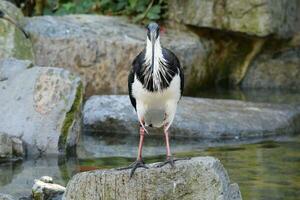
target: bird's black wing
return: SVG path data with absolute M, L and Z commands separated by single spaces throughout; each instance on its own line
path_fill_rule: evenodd
M 163 54 L 164 58 L 168 61 L 168 65 L 171 69 L 171 70 L 176 72 L 176 75 L 179 71 L 180 79 L 180 84 L 181 95 L 182 95 L 184 87 L 184 74 L 180 64 L 179 60 L 175 54 L 171 51 L 169 49 L 163 48 Z
M 129 73 L 128 78 L 128 90 L 129 96 L 131 103 L 135 110 L 136 110 L 136 101 L 132 94 L 132 85 L 134 81 L 135 74 L 140 73 L 141 68 L 143 64 L 143 62 L 145 55 L 145 50 L 143 50 L 134 60 L 132 64 L 132 67 Z

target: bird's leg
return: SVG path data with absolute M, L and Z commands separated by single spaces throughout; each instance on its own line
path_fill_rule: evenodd
M 130 175 L 130 179 L 132 177 L 134 173 L 137 168 L 144 168 L 148 169 L 148 168 L 145 164 L 142 158 L 142 149 L 144 141 L 145 130 L 141 125 L 140 128 L 140 137 L 138 151 L 138 155 L 136 161 L 128 166 L 129 167 L 119 168 L 119 170 L 130 169 L 131 169 Z
M 164 162 L 160 163 L 157 165 L 155 166 L 157 167 L 161 167 L 167 164 L 170 164 L 172 168 L 175 167 L 175 161 L 182 160 L 186 160 L 191 158 L 173 158 L 173 157 L 170 150 L 169 139 L 169 132 L 168 130 L 169 126 L 170 125 L 166 124 L 164 126 L 164 132 L 166 147 L 166 160 Z

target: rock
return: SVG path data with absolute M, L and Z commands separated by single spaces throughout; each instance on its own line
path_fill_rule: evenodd
M 12 195 L 5 194 L 0 193 L 0 200 L 14 200 L 16 199 L 11 196 Z
M 2 19 L 0 19 L 0 59 L 7 58 L 15 58 L 22 59 L 33 60 L 34 55 L 33 54 L 32 45 L 30 39 L 26 39 L 26 38 L 22 32 L 14 25 L 6 20 Z M 4 11 L 6 15 L 7 15 L 12 18 L 20 24 L 22 25 L 24 22 L 24 18 L 22 13 L 19 9 L 9 2 L 7 1 L 0 1 L 0 10 Z
M 181 200 L 190 199 L 205 200 L 203 199 L 233 200 L 232 194 L 239 193 L 239 196 L 235 199 L 241 199 L 239 190 L 236 184 L 232 187 L 226 171 L 218 159 L 211 157 L 196 157 L 189 160 L 175 162 L 177 166 L 173 169 L 168 166 L 160 168 L 155 167 L 155 164 L 151 164 L 149 169 L 137 169 L 133 177 L 129 179 L 129 170 L 98 170 L 76 174 L 69 182 L 65 193 L 63 199 L 67 200 L 80 199 L 87 199 L 91 200 L 102 199 L 128 199 L 133 200 L 137 199 L 141 200 L 152 199 L 179 199 Z M 231 191 L 232 188 L 236 191 Z
M 14 160 L 17 158 L 19 159 L 25 155 L 25 153 L 22 140 L 16 137 L 9 137 L 9 135 L 5 133 L 1 133 L 0 131 L 0 162 L 1 160 L 4 161 Z
M 12 157 L 12 141 L 7 134 L 1 133 L 0 131 L 0 161 L 1 159 L 5 159 L 9 158 L 8 159 Z
M 14 156 L 19 157 L 23 157 L 25 154 L 25 149 L 23 143 L 23 141 L 19 138 L 15 137 L 11 137 L 12 145 L 12 152 Z
M 243 80 L 241 84 L 243 88 L 268 89 L 283 89 L 288 90 L 295 89 L 293 90 L 300 89 L 300 47 L 285 50 L 281 52 L 262 53 L 253 63 L 250 67 Z
M 33 65 L 32 61 L 26 60 L 20 60 L 12 58 L 8 58 L 10 59 L 4 59 L 0 60 L 0 81 L 2 81 L 6 80 L 15 76 L 22 71 L 28 68 L 31 68 Z
M 21 139 L 26 143 L 28 154 L 33 154 L 52 153 L 56 154 L 60 152 L 71 151 L 72 147 L 76 146 L 80 132 L 80 113 L 83 91 L 80 79 L 64 69 L 47 67 L 32 67 L 21 72 L 14 77 L 5 81 L 0 82 L 0 92 L 1 96 L 0 101 L 1 106 L 0 111 L 0 131 L 5 132 L 11 136 L 15 136 Z
M 174 19 L 178 22 L 199 27 L 203 27 L 208 28 L 245 33 L 251 35 L 262 36 L 275 35 L 281 38 L 287 38 L 292 36 L 300 27 L 300 4 L 298 0 L 280 0 L 275 2 L 270 0 L 260 0 L 238 1 L 224 0 L 226 1 L 205 0 L 207 1 L 193 0 L 182 1 L 180 0 L 172 0 L 169 4 L 170 19 Z
M 44 182 L 42 181 L 46 179 L 43 176 L 42 178 L 38 180 L 36 179 L 32 188 L 32 195 L 34 200 L 56 200 L 61 199 L 61 197 L 65 191 L 65 187 L 62 186 L 57 184 L 46 182 Z M 48 176 L 46 181 L 48 181 Z
M 145 46 L 146 33 L 145 28 L 140 26 L 129 23 L 126 19 L 117 17 L 102 16 L 96 15 L 73 15 L 69 16 L 48 16 L 27 18 L 26 30 L 30 33 L 33 43 L 34 51 L 36 55 L 35 60 L 36 64 L 43 66 L 56 66 L 66 68 L 81 75 L 82 79 L 86 82 L 87 86 L 86 95 L 89 96 L 96 93 L 123 93 L 127 91 L 127 76 L 132 62 L 135 57 Z M 206 55 L 203 44 L 196 35 L 190 32 L 181 32 L 172 30 L 168 30 L 162 36 L 162 44 L 171 49 L 177 54 L 185 70 L 187 83 L 189 83 L 189 76 L 193 73 L 191 69 L 194 65 L 198 67 L 201 63 L 201 59 Z
M 175 137 L 194 137 L 206 139 L 223 139 L 246 138 L 257 138 L 277 135 L 294 134 L 300 131 L 300 109 L 299 105 L 285 105 L 247 102 L 231 100 L 218 100 L 184 97 L 180 101 L 175 119 L 171 127 L 171 135 Z M 83 122 L 86 130 L 103 134 L 107 133 L 112 134 L 130 134 L 137 135 L 138 125 L 137 117 L 130 103 L 128 96 L 116 95 L 105 95 L 103 96 L 93 96 L 86 101 L 83 111 Z M 149 132 L 153 135 L 157 134 L 161 135 L 162 130 L 153 130 L 149 128 Z
M 39 180 L 45 183 L 53 183 L 53 178 L 48 176 L 44 176 L 39 179 Z

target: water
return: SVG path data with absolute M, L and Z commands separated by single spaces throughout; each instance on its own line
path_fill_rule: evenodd
M 300 136 L 288 137 L 261 142 L 254 144 L 246 144 L 226 145 L 218 147 L 194 148 L 193 151 L 175 151 L 175 156 L 180 157 L 205 156 L 209 155 L 219 158 L 228 172 L 232 182 L 238 183 L 244 199 L 255 200 L 275 200 L 279 199 L 294 200 L 299 199 L 300 193 Z M 0 167 L 1 174 L 0 181 L 0 193 L 8 193 L 18 197 L 30 194 L 31 189 L 34 179 L 46 175 L 51 175 L 58 184 L 65 185 L 72 175 L 81 171 L 86 171 L 96 169 L 105 169 L 129 165 L 134 159 L 134 157 L 110 157 L 99 158 L 93 157 L 85 159 L 81 158 L 72 158 L 68 160 L 65 158 L 53 157 L 29 159 L 22 162 L 1 164 Z M 145 156 L 146 163 L 157 162 L 164 160 L 164 154 L 156 156 Z M 145 143 L 145 151 L 151 145 Z M 163 149 L 163 144 L 158 146 Z M 136 155 L 133 152 L 132 156 Z
M 288 136 L 284 137 L 267 138 L 252 140 L 202 140 L 175 138 L 171 138 L 171 147 L 174 154 L 178 157 L 207 156 L 207 155 L 219 158 L 228 172 L 232 182 L 238 183 L 242 193 L 243 199 L 250 200 L 277 200 L 281 199 L 292 200 L 299 199 L 300 193 L 300 136 Z M 78 149 L 78 158 L 52 157 L 26 158 L 23 162 L 7 163 L 0 164 L 0 193 L 5 193 L 10 194 L 18 198 L 30 194 L 34 179 L 38 178 L 44 175 L 52 176 L 57 183 L 65 186 L 70 178 L 75 174 L 79 172 L 97 169 L 103 169 L 126 166 L 134 161 L 137 150 L 138 140 L 138 136 L 130 136 L 106 135 L 96 136 L 90 133 L 84 133 Z M 258 102 L 263 102 L 297 104 L 300 102 L 300 93 L 296 93 L 287 91 L 276 92 L 264 91 L 235 91 L 219 90 L 210 92 L 200 93 L 200 97 L 234 99 Z M 162 161 L 165 157 L 165 151 L 163 139 L 158 136 L 146 137 L 144 152 L 146 163 Z

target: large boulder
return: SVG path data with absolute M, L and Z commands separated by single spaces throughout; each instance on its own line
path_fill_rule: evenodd
M 1 18 L 0 19 L 0 59 L 7 58 L 12 58 L 12 57 L 20 59 L 24 59 L 33 60 L 34 56 L 33 52 L 32 47 L 31 41 L 25 37 L 23 33 L 13 24 L 8 21 Z M 21 27 L 24 22 L 24 18 L 22 12 L 14 5 L 7 1 L 0 1 L 0 10 L 6 12 L 4 13 L 13 19 L 20 24 Z
M 253 63 L 249 68 L 241 84 L 243 88 L 268 89 L 284 89 L 289 90 L 293 89 L 295 90 L 300 89 L 300 44 L 298 47 L 284 50 L 277 52 L 270 52 L 261 54 Z
M 189 160 L 181 161 L 177 161 L 174 170 L 168 166 L 160 168 L 155 167 L 155 164 L 151 164 L 149 169 L 137 169 L 133 177 L 130 179 L 129 174 L 129 170 L 99 170 L 81 173 L 75 175 L 68 184 L 63 199 L 67 200 L 84 199 L 94 200 L 99 199 L 117 199 L 144 200 L 149 199 L 198 200 L 216 199 L 221 200 L 238 200 L 242 198 L 237 184 L 231 184 L 226 171 L 218 159 L 211 157 L 196 157 Z
M 28 154 L 45 153 L 55 153 L 64 152 L 72 147 L 76 146 L 80 130 L 80 111 L 81 107 L 83 90 L 80 78 L 61 68 L 41 67 L 32 67 L 17 72 L 14 76 L 9 76 L 4 81 L 0 81 L 0 92 L 1 96 L 0 101 L 1 106 L 0 109 L 0 131 L 4 132 L 11 136 L 15 136 L 23 140 L 27 145 Z
M 170 19 L 174 19 L 178 22 L 199 27 L 225 30 L 227 31 L 242 32 L 251 35 L 262 36 L 275 35 L 282 38 L 290 37 L 296 31 L 300 29 L 300 4 L 298 0 L 279 0 L 275 1 L 271 0 L 255 0 L 241 1 L 225 0 L 221 1 L 209 0 L 188 0 L 184 1 L 178 0 L 170 0 L 169 5 Z
M 172 136 L 218 139 L 251 138 L 257 138 L 269 136 L 291 134 L 299 133 L 300 127 L 300 105 L 284 105 L 257 103 L 229 100 L 218 100 L 183 97 L 179 104 L 177 113 L 174 121 L 171 127 Z M 138 126 L 137 117 L 130 103 L 128 96 L 118 95 L 106 95 L 102 96 L 93 96 L 86 101 L 83 112 L 83 122 L 86 130 L 97 132 L 103 134 L 107 133 L 124 134 L 137 134 Z M 156 131 L 149 128 L 150 134 L 161 134 L 161 130 Z
M 26 30 L 30 33 L 32 39 L 34 51 L 36 56 L 35 63 L 41 66 L 56 66 L 63 67 L 78 73 L 87 84 L 86 95 L 89 96 L 96 93 L 123 93 L 127 91 L 127 76 L 130 69 L 132 61 L 145 46 L 146 34 L 145 28 L 137 25 L 131 24 L 125 18 L 93 15 L 72 15 L 59 17 L 49 16 L 27 18 Z M 162 44 L 166 47 L 172 49 L 178 56 L 185 70 L 187 83 L 192 72 L 192 66 L 198 67 L 201 63 L 202 57 L 206 55 L 203 45 L 195 34 L 188 32 L 183 32 L 168 30 L 162 36 Z

